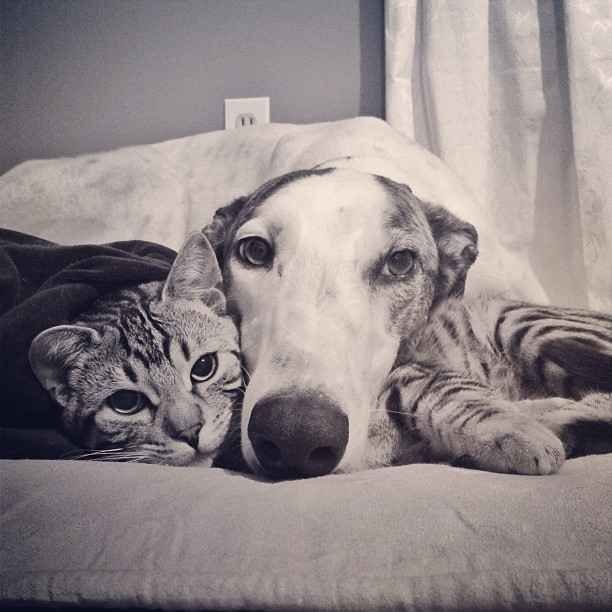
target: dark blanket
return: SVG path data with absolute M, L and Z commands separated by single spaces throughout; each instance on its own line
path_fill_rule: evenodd
M 28 352 L 31 341 L 40 332 L 52 326 L 67 323 L 104 293 L 130 285 L 162 280 L 166 277 L 176 254 L 173 250 L 154 243 L 139 241 L 118 242 L 102 245 L 62 246 L 31 236 L 0 228 L 0 426 L 3 430 L 0 445 L 2 456 L 15 455 L 7 447 L 13 444 L 21 445 L 29 436 L 27 430 L 54 429 L 58 424 L 58 411 L 29 368 Z M 22 430 L 17 437 L 15 428 Z

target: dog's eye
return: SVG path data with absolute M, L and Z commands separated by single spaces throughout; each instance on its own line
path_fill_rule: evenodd
M 194 364 L 191 371 L 191 378 L 194 383 L 199 383 L 208 380 L 214 376 L 218 366 L 218 360 L 215 353 L 208 353 L 201 356 Z
M 123 415 L 131 415 L 135 414 L 144 408 L 149 403 L 145 395 L 137 391 L 131 390 L 119 390 L 108 397 L 106 401 L 109 406 L 117 413 Z
M 265 240 L 259 237 L 253 236 L 241 240 L 238 245 L 238 256 L 245 262 L 253 266 L 264 266 L 269 264 L 272 258 L 273 252 L 271 245 Z
M 409 273 L 412 269 L 414 265 L 414 256 L 412 251 L 405 249 L 392 252 L 386 259 L 384 270 L 385 273 L 394 276 L 403 276 Z

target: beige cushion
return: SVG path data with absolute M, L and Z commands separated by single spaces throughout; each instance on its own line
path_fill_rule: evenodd
M 494 474 L 436 465 L 415 465 L 282 483 L 267 483 L 213 469 L 58 461 L 1 461 L 0 520 L 0 604 L 108 606 L 164 609 L 347 610 L 607 610 L 612 597 L 612 454 L 567 461 L 557 476 L 534 477 Z

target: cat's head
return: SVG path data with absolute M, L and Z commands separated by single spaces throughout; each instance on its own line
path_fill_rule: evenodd
M 180 250 L 165 282 L 153 282 L 118 291 L 99 299 L 71 325 L 61 325 L 43 331 L 32 342 L 29 355 L 31 366 L 38 380 L 61 408 L 64 431 L 83 449 L 97 449 L 91 458 L 180 465 L 193 464 L 210 465 L 226 436 L 241 392 L 242 380 L 237 329 L 225 312 L 225 299 L 220 290 L 221 274 L 211 247 L 203 234 L 194 234 Z

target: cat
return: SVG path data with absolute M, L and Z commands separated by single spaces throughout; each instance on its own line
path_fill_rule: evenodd
M 150 282 L 112 292 L 100 298 L 68 325 L 61 325 L 44 330 L 32 341 L 29 354 L 30 364 L 38 380 L 60 407 L 63 431 L 79 448 L 88 449 L 77 458 L 182 465 L 211 466 L 230 432 L 243 387 L 237 328 L 225 312 L 225 297 L 217 287 L 221 285 L 221 274 L 212 248 L 202 233 L 190 237 L 178 253 L 165 282 Z
M 403 344 L 396 367 L 387 379 L 370 432 L 369 464 L 407 463 L 426 460 L 449 460 L 455 464 L 492 471 L 531 474 L 555 473 L 565 458 L 612 451 L 612 316 L 584 310 L 535 305 L 505 300 L 450 298 L 434 309 L 422 330 Z

